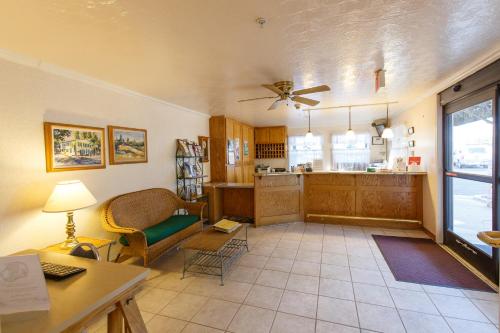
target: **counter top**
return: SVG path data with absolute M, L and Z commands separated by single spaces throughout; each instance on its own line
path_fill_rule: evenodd
M 342 174 L 365 175 L 427 175 L 427 172 L 399 172 L 395 171 L 385 172 L 377 172 L 355 171 L 318 171 L 314 172 L 306 172 L 302 173 L 298 172 L 273 173 L 258 173 L 254 176 L 266 176 L 301 175 L 311 175 L 332 174 Z
M 203 186 L 205 187 L 224 188 L 254 188 L 254 184 L 252 183 L 227 183 L 221 182 L 219 183 L 204 183 Z

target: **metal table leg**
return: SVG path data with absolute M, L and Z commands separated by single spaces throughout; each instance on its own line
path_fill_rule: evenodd
M 186 251 L 187 250 L 183 249 L 183 272 L 181 280 L 182 279 L 186 278 L 185 277 L 186 267 Z
M 223 266 L 224 268 L 223 261 L 223 257 L 221 252 L 219 252 L 220 265 L 221 273 L 221 284 L 219 285 L 224 286 L 223 276 L 224 272 Z

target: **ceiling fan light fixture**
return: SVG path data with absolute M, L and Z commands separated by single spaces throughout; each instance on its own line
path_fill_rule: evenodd
M 383 131 L 381 137 L 385 139 L 392 139 L 394 136 L 393 130 L 389 127 L 386 127 Z
M 306 141 L 311 140 L 313 138 L 313 134 L 311 130 L 310 121 L 310 110 L 308 110 L 308 131 L 305 136 Z
M 381 137 L 385 139 L 392 139 L 394 136 L 393 130 L 390 128 L 389 123 L 389 104 L 387 104 L 386 107 L 386 126 L 383 131 Z

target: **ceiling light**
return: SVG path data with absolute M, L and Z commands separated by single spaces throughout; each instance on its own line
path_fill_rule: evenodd
M 348 129 L 346 133 L 346 136 L 351 137 L 353 137 L 355 134 L 356 133 L 352 130 L 351 125 L 351 106 L 349 106 L 349 124 Z
M 311 132 L 310 121 L 310 110 L 308 110 L 308 131 L 305 136 L 306 140 L 311 140 L 313 137 L 313 133 Z
M 375 72 L 375 88 L 376 92 L 379 92 L 380 89 L 385 88 L 386 84 L 385 83 L 385 70 L 381 69 L 380 69 Z
M 390 128 L 389 123 L 389 115 L 388 117 L 389 111 L 389 104 L 387 104 L 386 107 L 386 126 L 383 131 L 382 134 L 382 138 L 387 139 L 392 139 L 394 136 L 393 130 Z

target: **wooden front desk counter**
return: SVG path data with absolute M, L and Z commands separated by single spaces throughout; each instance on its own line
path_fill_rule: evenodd
M 349 172 L 315 172 L 300 174 L 276 174 L 256 175 L 254 192 L 255 202 L 255 226 L 279 223 L 300 221 L 381 227 L 416 228 L 421 227 L 423 218 L 422 197 L 422 179 L 426 173 L 400 173 L 396 172 L 384 173 Z
M 211 225 L 221 220 L 225 216 L 254 217 L 254 183 L 217 183 L 204 183 L 204 192 L 208 195 L 209 209 L 208 218 Z

